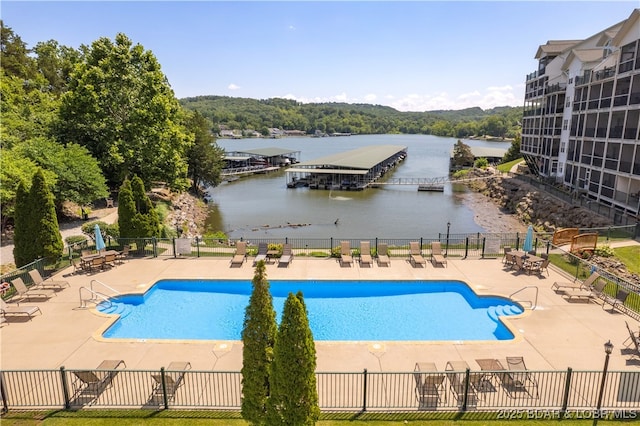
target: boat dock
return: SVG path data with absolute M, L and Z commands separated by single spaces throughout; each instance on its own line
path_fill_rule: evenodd
M 286 172 L 287 188 L 306 187 L 313 189 L 362 190 L 381 179 L 385 174 L 399 165 L 407 157 L 407 147 L 395 145 L 374 145 L 336 154 L 297 164 L 295 168 L 289 168 Z

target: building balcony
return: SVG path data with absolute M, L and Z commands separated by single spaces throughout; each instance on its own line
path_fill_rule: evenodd
M 614 77 L 616 73 L 614 67 L 608 67 L 610 68 L 605 68 L 601 70 L 594 72 L 592 81 L 599 81 L 605 79 Z

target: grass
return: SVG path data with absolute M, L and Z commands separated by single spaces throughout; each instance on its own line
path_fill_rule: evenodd
M 499 171 L 504 173 L 509 172 L 512 167 L 516 164 L 521 162 L 524 161 L 523 158 L 521 158 L 502 164 L 498 165 L 497 168 Z
M 68 425 L 109 426 L 115 423 L 119 425 L 178 425 L 246 426 L 246 422 L 241 419 L 238 412 L 195 411 L 181 411 L 177 410 L 159 411 L 137 410 L 80 410 L 82 411 L 11 412 L 2 417 L 2 425 L 43 425 L 47 426 Z M 495 412 L 478 412 L 461 414 L 453 412 L 429 413 L 425 412 L 389 413 L 321 413 L 321 420 L 315 423 L 319 426 L 345 426 L 352 425 L 381 426 L 408 425 L 417 426 L 454 426 L 458 425 L 473 426 L 489 425 L 494 426 L 517 426 L 521 425 L 540 426 L 559 426 L 560 420 L 540 420 L 545 414 L 545 410 L 532 410 L 531 414 L 526 410 L 511 409 Z M 592 424 L 592 419 L 566 419 L 564 423 L 573 426 L 586 426 Z M 506 414 L 520 417 L 513 420 L 501 420 Z M 602 420 L 598 422 L 603 425 L 611 425 L 615 422 Z M 548 416 L 554 415 L 556 411 L 548 411 Z M 537 416 L 527 420 L 528 415 Z M 585 412 L 584 418 L 591 412 Z M 631 416 L 636 412 L 631 412 L 627 415 Z
M 640 274 L 640 246 L 627 246 L 625 247 L 615 248 L 614 252 L 617 259 L 624 263 L 628 270 L 633 273 Z

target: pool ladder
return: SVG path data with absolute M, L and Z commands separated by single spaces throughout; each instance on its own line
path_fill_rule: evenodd
M 539 290 L 537 286 L 526 286 L 509 295 L 511 296 L 508 297 L 515 302 L 521 303 L 525 303 L 529 304 L 529 309 L 533 310 L 535 309 L 537 305 L 538 295 Z M 517 300 L 513 299 L 513 296 L 528 289 L 535 289 L 535 296 L 533 301 L 529 300 Z
M 103 301 L 108 303 L 107 307 L 112 307 L 111 297 L 107 295 L 94 289 L 94 283 L 98 284 L 114 293 L 114 294 L 118 295 L 121 293 L 104 283 L 95 279 L 90 282 L 90 286 L 88 287 L 83 286 L 79 288 L 80 308 L 87 308 L 87 302 L 90 302 L 96 304 L 103 302 Z

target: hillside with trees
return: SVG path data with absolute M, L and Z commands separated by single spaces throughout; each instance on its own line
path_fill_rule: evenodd
M 277 128 L 285 130 L 299 130 L 311 135 L 317 131 L 325 133 L 380 134 L 427 134 L 460 138 L 475 136 L 487 136 L 499 138 L 513 138 L 519 133 L 522 114 L 522 107 L 498 107 L 486 110 L 477 107 L 460 110 L 447 110 L 420 112 L 401 112 L 387 106 L 363 104 L 329 103 L 304 104 L 291 100 L 276 98 L 261 100 L 220 96 L 200 96 L 181 99 L 180 102 L 185 108 L 197 111 L 213 123 L 213 133 L 220 133 L 221 126 L 242 131 L 256 131 L 266 136 L 269 128 Z

